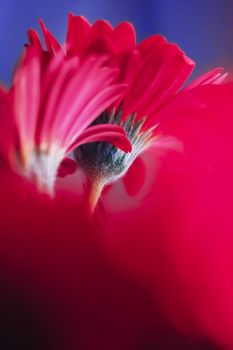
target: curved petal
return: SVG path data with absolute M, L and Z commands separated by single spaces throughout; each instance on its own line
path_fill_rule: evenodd
M 143 187 L 146 176 L 146 168 L 144 163 L 141 157 L 137 157 L 126 173 L 122 180 L 125 186 L 126 191 L 129 195 L 133 196 L 138 194 L 142 187 Z
M 122 95 L 125 90 L 125 85 L 113 85 L 101 91 L 94 97 L 83 107 L 79 114 L 74 114 L 75 122 L 70 129 L 66 136 L 63 132 L 64 138 L 60 141 L 67 145 L 69 141 L 70 142 L 83 132 L 85 128 L 91 124 L 98 116 L 102 112 L 107 108 L 117 99 Z
M 139 71 L 124 102 L 124 115 L 129 116 L 132 112 L 137 111 L 137 118 L 148 116 L 152 113 L 167 99 L 180 89 L 180 88 L 193 70 L 194 64 L 190 59 L 186 57 L 180 49 L 176 45 L 167 43 L 163 38 L 155 37 L 153 43 L 150 47 L 149 53 L 144 56 L 141 62 L 141 66 Z
M 194 80 L 183 89 L 191 89 L 201 85 L 210 84 L 218 84 L 220 81 L 220 77 L 222 81 L 224 79 L 226 75 L 224 74 L 222 74 L 224 70 L 224 68 L 220 67 L 207 72 L 196 79 Z
M 132 146 L 130 142 L 127 138 L 124 131 L 120 126 L 107 124 L 100 124 L 102 125 L 98 125 L 92 126 L 84 130 L 80 137 L 77 138 L 77 139 L 68 150 L 67 153 L 69 153 L 74 149 L 81 145 L 81 144 L 93 142 L 102 141 L 110 143 L 116 147 L 127 153 L 132 151 Z
M 178 91 L 191 74 L 194 68 L 194 64 L 188 57 L 184 55 L 179 54 L 170 61 L 170 65 L 173 67 L 169 74 L 168 62 L 164 65 L 164 69 L 168 68 L 167 69 L 167 73 L 161 71 L 160 83 L 158 80 L 157 83 L 156 90 L 154 85 L 151 89 L 151 94 L 148 94 L 147 98 L 143 101 L 143 105 L 139 109 L 138 113 L 140 115 L 144 114 L 149 116 L 148 120 L 151 118 L 155 119 L 155 115 L 156 111 Z

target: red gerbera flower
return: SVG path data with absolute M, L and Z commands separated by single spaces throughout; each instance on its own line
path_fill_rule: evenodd
M 88 181 L 90 207 L 94 208 L 104 186 L 112 183 L 124 176 L 123 180 L 129 193 L 135 193 L 140 188 L 144 181 L 144 164 L 138 158 L 145 150 L 152 146 L 156 148 L 181 148 L 180 143 L 170 136 L 165 136 L 161 123 L 173 113 L 168 107 L 174 95 L 176 95 L 193 70 L 194 62 L 176 45 L 167 42 L 165 38 L 159 35 L 154 35 L 146 39 L 137 45 L 135 32 L 132 24 L 123 21 L 115 29 L 106 21 L 100 20 L 91 25 L 84 17 L 69 15 L 68 29 L 65 47 L 61 47 L 56 40 L 40 20 L 47 49 L 51 54 L 56 56 L 62 50 L 66 57 L 78 57 L 83 59 L 92 53 L 99 56 L 107 55 L 109 59 L 104 63 L 109 67 L 117 65 L 120 71 L 118 82 L 127 84 L 128 88 L 123 95 L 97 118 L 94 124 L 105 123 L 122 126 L 132 144 L 132 152 L 127 154 L 106 143 L 97 143 L 84 145 L 75 149 L 73 154 L 79 165 L 85 171 Z M 219 84 L 225 77 L 222 73 L 222 68 L 216 68 L 188 85 L 185 89 L 193 89 L 198 86 L 206 84 Z M 31 30 L 29 36 L 31 43 L 39 43 L 38 35 Z
M 233 167 L 231 134 L 233 109 L 232 101 L 233 85 L 212 86 L 222 81 L 221 69 L 213 70 L 180 91 L 182 85 L 193 68 L 193 64 L 177 46 L 168 43 L 161 36 L 154 36 L 137 45 L 131 24 L 123 23 L 114 29 L 106 21 L 99 21 L 92 26 L 83 18 L 70 15 L 66 49 L 62 48 L 42 24 L 48 51 L 43 50 L 36 32 L 29 31 L 31 43 L 27 48 L 15 74 L 13 86 L 10 91 L 0 90 L 1 133 L 0 141 L 1 161 L 19 173 L 36 182 L 39 187 L 53 189 L 57 170 L 65 156 L 73 150 L 79 165 L 85 171 L 89 181 L 88 195 L 89 205 L 93 209 L 103 186 L 113 182 L 124 175 L 127 190 L 131 193 L 144 181 L 140 164 L 135 162 L 143 151 L 156 160 L 158 147 L 182 143 L 184 152 L 171 152 L 162 159 L 156 180 L 151 168 L 149 172 L 153 178 L 151 191 L 138 207 L 125 210 L 124 206 L 128 199 L 125 192 L 109 193 L 106 215 L 98 227 L 87 217 L 83 203 L 58 197 L 52 202 L 41 196 L 29 197 L 15 185 L 14 178 L 0 172 L 1 201 L 0 206 L 1 244 L 0 248 L 1 316 L 4 334 L 0 341 L 3 348 L 7 346 L 35 349 L 155 349 L 216 349 L 215 343 L 223 348 L 231 349 L 233 344 L 232 331 L 232 229 L 233 189 L 232 185 Z M 133 147 L 131 156 L 120 151 L 115 146 L 127 151 L 131 147 L 120 127 L 122 125 Z M 80 143 L 103 140 L 87 146 Z M 120 211 L 113 213 L 111 209 L 118 206 Z M 174 137 L 163 141 L 163 135 Z M 67 165 L 63 163 L 62 173 Z
M 64 158 L 74 149 L 83 143 L 101 140 L 109 142 L 127 152 L 131 150 L 131 146 L 125 135 L 124 129 L 115 125 L 100 125 L 87 128 L 99 114 L 113 102 L 120 97 L 125 90 L 125 86 L 116 82 L 118 71 L 114 68 L 103 66 L 106 58 L 90 55 L 81 61 L 78 57 L 66 58 L 60 53 L 54 58 L 48 53 L 43 52 L 37 44 L 27 47 L 15 72 L 12 86 L 8 92 L 2 88 L 0 94 L 1 104 L 1 117 L 4 128 L 0 149 L 2 159 L 17 172 L 34 181 L 40 190 L 52 193 L 58 169 Z

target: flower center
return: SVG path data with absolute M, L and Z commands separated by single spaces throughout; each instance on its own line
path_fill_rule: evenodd
M 152 138 L 152 129 L 142 131 L 142 129 L 145 119 L 135 121 L 136 113 L 133 113 L 126 121 L 122 122 L 122 109 L 119 107 L 117 111 L 111 113 L 105 112 L 100 115 L 92 125 L 109 123 L 110 124 L 120 125 L 125 130 L 126 134 L 132 145 L 132 153 L 126 153 L 106 142 L 97 142 L 84 144 L 74 150 L 74 157 L 90 178 L 100 178 L 107 184 L 112 183 L 125 174 L 125 173 L 135 159 L 149 144 Z
M 125 121 L 122 121 L 122 108 L 120 107 L 115 111 L 114 109 L 111 113 L 106 111 L 97 118 L 92 125 L 101 124 L 111 124 L 120 125 L 125 130 L 126 134 L 132 145 L 132 153 L 126 153 L 106 142 L 97 142 L 84 144 L 74 150 L 73 154 L 80 167 L 85 171 L 89 182 L 93 183 L 93 188 L 97 188 L 100 193 L 98 184 L 101 183 L 102 187 L 107 184 L 114 182 L 125 174 L 137 156 L 149 145 L 153 138 L 153 132 L 154 128 L 143 130 L 142 131 L 145 119 L 136 120 L 136 113 L 134 113 L 128 117 Z

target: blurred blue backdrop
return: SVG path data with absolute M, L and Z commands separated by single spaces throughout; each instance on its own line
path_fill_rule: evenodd
M 194 74 L 196 75 L 215 66 L 223 66 L 230 70 L 233 65 L 233 0 L 227 0 L 104 0 L 59 0 L 55 1 L 47 0 L 34 1 L 30 0 L 0 0 L 0 37 L 1 41 L 0 52 L 0 80 L 9 84 L 12 70 L 23 45 L 26 41 L 26 32 L 29 27 L 38 28 L 38 18 L 42 17 L 50 30 L 62 41 L 65 37 L 67 22 L 67 14 L 70 10 L 75 13 L 84 15 L 91 21 L 100 18 L 104 18 L 115 24 L 123 20 L 130 20 L 136 28 L 138 40 L 154 33 L 160 33 L 164 35 L 171 41 L 178 43 L 186 53 L 194 59 L 198 64 Z

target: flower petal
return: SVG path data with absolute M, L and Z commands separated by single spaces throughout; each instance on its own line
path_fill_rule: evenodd
M 14 111 L 16 119 L 17 128 L 19 141 L 23 159 L 26 161 L 28 154 L 33 147 L 35 139 L 35 134 L 38 118 L 40 99 L 41 67 L 40 63 L 41 57 L 41 53 L 37 46 L 29 46 L 25 52 L 23 60 L 14 78 L 14 84 L 11 92 L 13 100 Z
M 137 157 L 126 173 L 122 180 L 123 180 L 127 193 L 132 196 L 137 195 L 141 189 L 143 187 L 146 176 L 146 168 L 144 163 L 141 157 Z
M 42 45 L 38 34 L 37 31 L 33 30 L 34 29 L 29 29 L 28 32 L 28 36 L 30 44 L 35 45 L 36 45 L 42 49 Z
M 69 13 L 68 22 L 68 28 L 66 40 L 66 48 L 67 54 L 68 56 L 73 55 L 81 55 L 84 51 L 85 48 L 87 44 L 87 38 L 90 31 L 91 26 L 90 24 L 85 17 L 79 16 L 75 16 L 71 13 Z
M 213 84 L 218 82 L 221 76 L 221 78 L 225 78 L 225 74 L 221 74 L 224 70 L 224 68 L 220 67 L 207 72 L 196 79 L 189 84 L 183 89 L 191 89 L 201 85 L 209 84 Z
M 121 23 L 117 25 L 113 32 L 113 39 L 119 53 L 126 51 L 130 51 L 134 49 L 136 46 L 136 34 L 133 25 L 129 22 L 121 22 Z
M 62 162 L 58 170 L 57 175 L 59 177 L 65 177 L 65 176 L 73 174 L 77 169 L 77 162 L 67 157 L 62 161 Z
M 54 53 L 55 53 L 61 49 L 61 47 L 60 45 L 54 37 L 48 30 L 42 20 L 41 18 L 39 21 L 44 37 L 44 38 L 48 51 L 53 54 Z
M 131 152 L 132 150 L 132 146 L 125 134 L 124 130 L 120 127 L 116 125 L 106 124 L 102 124 L 98 125 L 92 126 L 84 130 L 80 137 L 78 137 L 76 141 L 72 144 L 67 153 L 71 152 L 74 149 L 82 144 L 87 143 L 101 141 L 107 142 L 111 144 L 125 152 Z
M 151 46 L 151 50 L 145 56 L 142 60 L 140 69 L 130 90 L 124 101 L 124 115 L 129 116 L 132 112 L 137 111 L 137 118 L 144 117 L 145 115 L 149 116 L 155 112 L 155 110 L 159 108 L 162 103 L 177 91 L 188 77 L 193 69 L 194 63 L 184 55 L 182 51 L 175 45 L 166 43 L 164 39 L 159 37 L 155 37 Z

